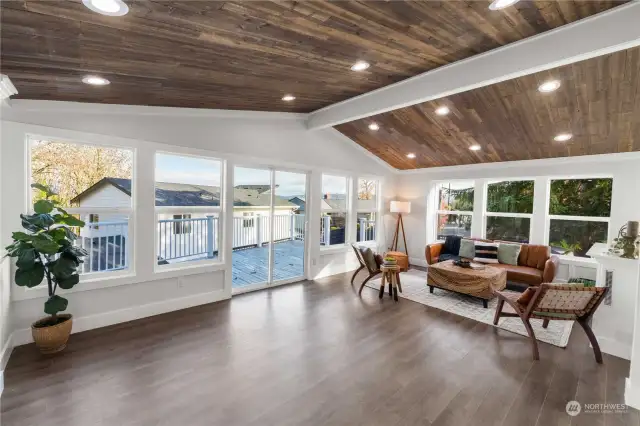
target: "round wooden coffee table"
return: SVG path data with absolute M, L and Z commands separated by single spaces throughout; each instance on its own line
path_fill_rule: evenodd
M 379 294 L 379 298 L 382 299 L 384 294 L 385 285 L 388 284 L 389 288 L 389 295 L 393 297 L 395 301 L 398 301 L 398 290 L 402 293 L 402 289 L 400 279 L 400 272 L 401 268 L 397 265 L 393 266 L 386 266 L 382 265 L 380 268 L 382 272 L 382 279 Z

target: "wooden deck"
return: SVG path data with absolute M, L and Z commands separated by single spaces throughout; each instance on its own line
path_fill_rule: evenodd
M 255 284 L 266 283 L 268 275 L 268 246 L 257 247 L 234 251 L 232 255 L 232 267 L 233 279 L 232 283 L 233 289 Z M 274 244 L 274 281 L 282 280 L 304 276 L 304 241 L 285 241 Z

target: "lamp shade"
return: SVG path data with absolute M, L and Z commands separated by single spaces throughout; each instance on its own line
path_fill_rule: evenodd
M 407 214 L 410 213 L 411 209 L 411 203 L 406 201 L 391 201 L 390 204 L 390 212 L 395 213 L 403 213 Z

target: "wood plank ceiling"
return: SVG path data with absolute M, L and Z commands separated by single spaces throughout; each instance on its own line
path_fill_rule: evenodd
M 90 11 L 79 1 L 45 1 L 10 0 L 1 2 L 1 72 L 9 76 L 19 91 L 17 98 L 184 107 L 309 112 L 427 71 L 543 32 L 606 10 L 623 3 L 619 1 L 522 1 L 511 7 L 497 11 L 488 10 L 489 1 L 300 1 L 135 1 L 127 0 L 131 12 L 121 17 L 106 17 Z M 79 80 L 88 73 L 102 75 L 111 81 L 110 85 L 100 88 L 83 85 Z M 361 74 L 349 70 L 356 59 L 371 62 L 371 67 Z M 287 92 L 298 98 L 289 104 L 280 100 Z
M 640 47 L 626 50 L 492 85 L 440 99 L 396 110 L 337 126 L 338 130 L 396 168 L 407 169 L 598 154 L 640 151 Z M 538 91 L 539 84 L 556 79 L 562 84 L 554 93 L 542 93 Z M 566 142 L 555 142 L 554 137 L 561 133 L 571 133 L 574 137 Z M 435 110 L 441 106 L 447 106 L 451 112 L 445 116 L 436 115 Z M 381 127 L 378 131 L 371 131 L 368 127 L 374 121 Z M 476 144 L 482 148 L 478 151 L 470 151 L 469 147 Z M 416 159 L 407 158 L 407 153 L 416 153 Z

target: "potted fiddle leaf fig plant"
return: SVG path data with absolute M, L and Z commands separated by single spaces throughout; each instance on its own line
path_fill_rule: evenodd
M 16 258 L 15 282 L 18 286 L 33 288 L 46 281 L 48 292 L 48 297 L 44 304 L 44 311 L 48 316 L 32 323 L 32 333 L 34 341 L 42 353 L 54 353 L 65 349 L 72 327 L 72 314 L 59 314 L 67 309 L 68 300 L 57 294 L 58 289 L 70 289 L 79 283 L 78 268 L 88 254 L 85 250 L 73 244 L 77 237 L 70 227 L 84 227 L 84 222 L 67 213 L 61 206 L 54 193 L 46 186 L 34 183 L 32 187 L 41 191 L 44 197 L 34 203 L 33 214 L 25 215 L 21 213 L 22 225 L 26 232 L 21 231 L 12 233 L 13 243 L 6 247 L 7 252 L 6 256 Z

